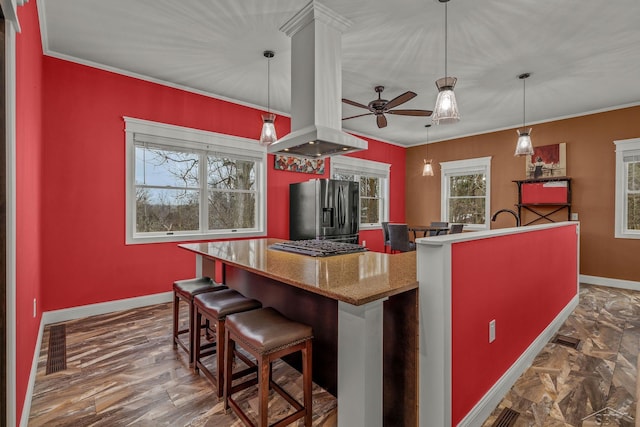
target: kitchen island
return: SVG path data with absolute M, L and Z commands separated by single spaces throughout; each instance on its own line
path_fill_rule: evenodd
M 417 345 L 418 307 L 415 252 L 394 255 L 372 252 L 365 252 L 326 257 L 313 257 L 274 250 L 269 247 L 281 239 L 251 239 L 242 240 L 183 244 L 179 246 L 196 254 L 196 274 L 216 277 L 216 266 L 221 266 L 225 284 L 249 297 L 258 299 L 266 306 L 272 306 L 291 319 L 310 324 L 314 330 L 313 375 L 315 382 L 338 397 L 338 426 L 417 425 Z

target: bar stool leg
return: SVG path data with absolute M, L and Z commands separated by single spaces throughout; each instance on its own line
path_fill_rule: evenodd
M 229 397 L 231 394 L 232 383 L 233 357 L 235 350 L 235 341 L 231 339 L 229 335 L 229 331 L 225 331 L 225 337 L 224 339 L 226 346 L 224 353 L 220 353 L 217 355 L 224 355 L 225 376 L 224 385 L 224 405 L 225 413 L 228 413 L 230 408 L 229 403 Z
M 193 361 L 193 368 L 195 373 L 199 373 L 198 363 L 197 365 L 196 361 L 200 359 L 201 339 L 201 328 L 202 316 L 196 306 L 195 311 L 193 318 L 193 330 L 194 338 Z
M 173 315 L 173 349 L 177 348 L 177 344 L 176 340 L 178 336 L 178 324 L 179 302 L 179 298 L 175 292 L 174 292 Z
M 226 376 L 224 375 L 225 367 L 225 338 L 224 340 L 225 334 L 224 321 L 217 320 L 216 325 L 216 329 L 215 333 L 216 341 L 216 367 L 218 375 L 218 380 L 216 385 L 217 389 L 217 397 L 219 398 L 223 396 L 224 387 L 225 381 Z
M 258 361 L 259 369 L 259 412 L 260 416 L 259 425 L 261 427 L 268 427 L 268 402 L 270 385 L 269 380 L 270 362 L 267 357 L 260 357 Z
M 305 414 L 304 423 L 305 427 L 312 427 L 312 341 L 308 340 L 304 349 L 302 352 L 303 374 L 303 389 Z

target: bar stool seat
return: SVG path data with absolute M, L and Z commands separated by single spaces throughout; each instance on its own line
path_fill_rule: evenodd
M 245 297 L 237 291 L 230 289 L 226 289 L 216 292 L 199 294 L 194 297 L 195 321 L 195 341 L 194 346 L 195 350 L 194 365 L 195 372 L 202 370 L 203 374 L 216 386 L 218 398 L 223 396 L 224 376 L 225 320 L 228 315 L 257 309 L 263 306 L 259 301 Z M 202 319 L 214 326 L 216 342 L 210 349 L 201 346 Z M 215 376 L 203 363 L 202 358 L 216 354 L 216 371 Z M 237 374 L 243 376 L 255 370 L 255 364 L 244 356 L 242 360 L 249 365 L 249 369 Z
M 270 388 L 277 392 L 293 406 L 296 411 L 274 424 L 282 427 L 304 417 L 304 426 L 312 426 L 312 346 L 313 332 L 310 326 L 290 320 L 271 307 L 230 315 L 226 319 L 225 386 L 224 390 L 225 410 L 232 409 L 247 425 L 255 426 L 233 398 L 233 394 L 256 384 L 255 380 L 246 381 L 240 384 L 232 385 L 233 356 L 238 345 L 255 358 L 258 365 L 258 426 L 264 427 L 268 426 L 268 397 Z M 298 351 L 302 352 L 303 384 L 303 406 L 271 379 L 271 364 L 278 359 Z
M 194 350 L 194 313 L 193 300 L 194 296 L 203 293 L 227 289 L 227 287 L 216 282 L 209 277 L 200 277 L 191 279 L 179 280 L 173 283 L 174 300 L 173 309 L 173 345 L 176 349 L 178 345 L 186 351 L 189 359 L 189 365 L 193 364 Z M 179 312 L 180 300 L 188 304 L 189 308 L 188 328 L 179 329 Z M 189 333 L 188 344 L 185 344 L 180 338 L 180 336 Z

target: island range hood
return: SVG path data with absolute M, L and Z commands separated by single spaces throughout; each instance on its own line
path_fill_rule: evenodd
M 276 141 L 267 148 L 269 153 L 317 158 L 360 151 L 368 148 L 368 142 L 340 130 L 342 121 L 341 35 L 352 23 L 318 2 L 313 0 L 279 29 L 291 38 L 291 133 Z

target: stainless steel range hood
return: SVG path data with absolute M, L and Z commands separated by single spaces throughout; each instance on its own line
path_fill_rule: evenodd
M 268 153 L 295 155 L 316 158 L 365 150 L 369 147 L 367 141 L 341 131 L 342 102 L 341 68 L 341 34 L 352 24 L 347 19 L 340 16 L 325 6 L 313 0 L 279 29 L 291 37 L 291 132 L 268 147 Z

